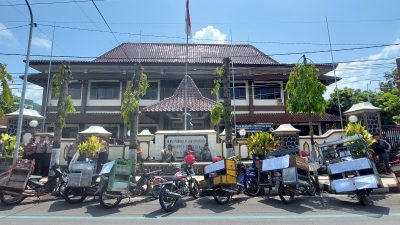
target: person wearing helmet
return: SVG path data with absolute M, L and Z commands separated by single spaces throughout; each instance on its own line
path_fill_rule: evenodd
M 194 174 L 193 168 L 192 166 L 195 162 L 195 156 L 192 154 L 187 154 L 184 158 L 184 163 L 182 165 L 183 172 L 184 170 L 188 175 L 193 174 Z
M 214 163 L 222 160 L 222 158 L 218 156 L 216 156 L 212 158 L 212 162 Z

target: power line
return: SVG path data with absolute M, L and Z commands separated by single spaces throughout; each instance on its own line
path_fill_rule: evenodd
M 23 25 L 12 27 L 6 27 L 2 29 L 0 29 L 0 31 L 7 30 L 15 29 L 23 27 L 30 26 L 29 24 L 25 24 L 27 25 Z
M 62 1 L 46 2 L 42 2 L 30 3 L 30 5 L 45 5 L 62 4 L 67 4 L 77 2 L 91 2 L 92 0 L 76 0 L 72 1 Z M 23 3 L 18 3 L 14 4 L 0 4 L 0 7 L 5 7 L 12 6 L 10 7 L 17 6 L 24 6 L 27 4 Z M 95 1 L 105 1 L 103 0 L 94 0 Z

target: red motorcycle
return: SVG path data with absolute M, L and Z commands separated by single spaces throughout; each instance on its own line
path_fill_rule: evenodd
M 185 157 L 185 163 L 181 163 L 181 170 L 175 174 L 175 178 L 173 181 L 169 181 L 159 184 L 163 186 L 162 187 L 159 194 L 159 201 L 161 206 L 164 210 L 168 212 L 172 210 L 179 199 L 188 196 L 189 194 L 196 199 L 200 197 L 200 189 L 198 181 L 194 177 L 193 179 L 194 174 L 192 166 L 195 160 L 195 156 L 190 154 Z

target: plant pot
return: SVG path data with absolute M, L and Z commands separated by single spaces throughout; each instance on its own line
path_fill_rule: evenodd
M 0 173 L 2 173 L 8 171 L 11 167 L 13 162 L 13 158 L 0 158 Z

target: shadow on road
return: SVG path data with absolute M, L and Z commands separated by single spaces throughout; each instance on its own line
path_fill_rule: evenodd
M 236 195 L 238 196 L 233 196 L 232 198 L 227 204 L 223 205 L 218 204 L 212 197 L 203 197 L 197 200 L 196 204 L 200 205 L 199 209 L 205 209 L 210 210 L 216 213 L 221 213 L 236 209 L 232 206 L 236 205 L 241 204 L 247 201 L 249 198 L 248 196 Z
M 168 216 L 173 214 L 178 211 L 180 210 L 178 209 L 184 208 L 187 206 L 186 201 L 189 201 L 193 199 L 191 198 L 186 198 L 182 199 L 179 199 L 176 203 L 172 211 L 168 212 L 167 212 L 161 208 L 161 206 L 156 210 L 147 214 L 145 214 L 142 216 L 149 218 L 164 217 L 168 217 Z
M 294 213 L 301 214 L 308 212 L 312 212 L 328 210 L 334 210 L 340 212 L 355 214 L 363 214 L 367 216 L 374 217 L 381 217 L 384 215 L 388 215 L 390 211 L 390 207 L 381 206 L 372 204 L 368 206 L 363 206 L 356 200 L 358 199 L 353 200 L 349 196 L 346 200 L 346 195 L 342 195 L 338 198 L 331 196 L 318 196 L 314 197 L 300 196 L 295 198 L 293 202 L 289 204 L 285 204 L 276 198 L 266 198 L 258 202 L 260 202 L 271 206 L 277 208 L 290 212 Z M 375 195 L 370 197 L 373 202 L 379 202 L 377 201 L 387 198 L 383 195 Z
M 62 199 L 57 201 L 56 201 L 52 204 L 50 206 L 48 210 L 48 212 L 54 212 L 67 210 L 78 209 L 87 206 L 91 205 L 98 201 L 93 199 L 82 201 L 84 202 L 73 204 L 71 204 Z
M 49 197 L 43 196 L 41 198 L 33 197 L 27 198 L 23 200 L 20 204 L 14 206 L 12 205 L 5 205 L 1 203 L 0 202 L 1 207 L 0 208 L 0 212 L 3 211 L 5 211 L 13 209 L 15 207 L 20 206 L 24 206 L 33 205 L 46 202 L 57 201 L 58 199 L 53 197 Z

